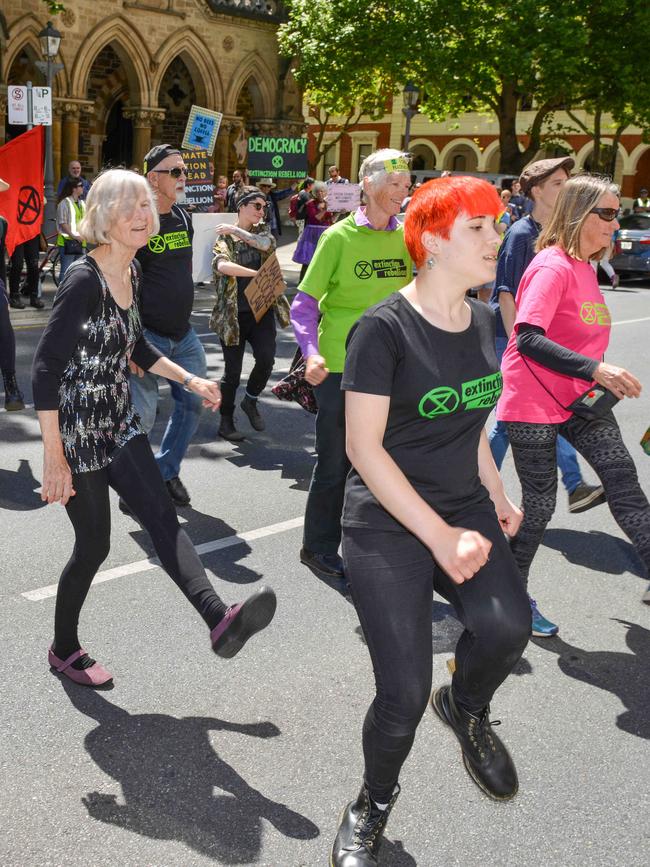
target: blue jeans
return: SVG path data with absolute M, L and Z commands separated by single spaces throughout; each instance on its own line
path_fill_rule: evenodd
M 556 442 L 556 459 L 562 475 L 562 481 L 569 495 L 573 492 L 583 480 L 578 463 L 576 451 L 564 437 L 558 436 Z M 500 470 L 509 446 L 509 441 L 506 422 L 496 421 L 488 436 L 489 443 L 496 466 Z M 508 339 L 496 336 L 496 348 L 497 360 L 500 366 L 507 345 Z
M 181 462 L 198 427 L 202 405 L 201 398 L 184 390 L 180 384 L 168 380 L 174 402 L 174 409 L 155 457 L 163 479 L 167 481 L 179 475 Z M 192 327 L 179 342 L 144 328 L 144 337 L 165 356 L 192 374 L 204 378 L 207 371 L 206 357 L 202 344 Z M 155 423 L 158 397 L 158 377 L 146 372 L 143 379 L 132 374 L 130 381 L 133 404 L 140 417 L 144 429 L 149 435 Z

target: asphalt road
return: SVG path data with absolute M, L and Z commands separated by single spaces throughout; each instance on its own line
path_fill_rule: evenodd
M 45 654 L 52 635 L 55 583 L 71 549 L 72 533 L 63 508 L 40 503 L 41 450 L 34 410 L 0 415 L 1 627 L 0 864 L 4 867 L 203 867 L 207 865 L 259 865 L 263 867 L 315 867 L 326 864 L 341 808 L 358 790 L 362 772 L 360 727 L 372 693 L 372 672 L 353 607 L 342 591 L 319 580 L 299 564 L 300 526 L 313 458 L 313 417 L 268 395 L 262 403 L 269 429 L 236 447 L 216 438 L 217 418 L 206 415 L 181 471 L 193 501 L 180 515 L 221 595 L 234 602 L 264 583 L 274 587 L 280 601 L 275 621 L 232 662 L 213 657 L 205 628 L 164 573 L 146 560 L 153 553 L 149 538 L 113 504 L 112 549 L 82 614 L 81 634 L 85 646 L 115 674 L 115 689 L 99 693 L 59 681 L 49 670 Z M 402 793 L 390 819 L 381 867 L 496 867 L 547 864 L 571 867 L 649 863 L 650 609 L 639 602 L 646 585 L 641 564 L 605 506 L 571 517 L 561 493 L 557 511 L 533 568 L 530 584 L 543 612 L 562 626 L 559 638 L 530 644 L 516 670 L 496 696 L 492 710 L 519 769 L 520 793 L 511 804 L 487 800 L 467 777 L 456 742 L 428 711 L 402 775 Z M 647 286 L 632 284 L 606 296 L 615 323 L 608 360 L 628 367 L 646 383 L 642 399 L 626 402 L 616 412 L 646 490 L 650 492 L 650 462 L 637 443 L 650 422 L 650 293 Z M 433 607 L 434 684 L 444 682 L 460 627 L 449 606 L 438 600 Z M 18 329 L 18 379 L 27 391 L 29 365 L 42 326 Z M 207 302 L 201 300 L 193 317 L 215 376 L 221 369 L 221 354 L 207 328 Z M 277 379 L 294 353 L 291 337 L 283 332 L 278 345 Z M 508 490 L 519 496 L 510 455 L 503 468 Z M 158 439 L 170 405 L 164 393 L 154 439 Z

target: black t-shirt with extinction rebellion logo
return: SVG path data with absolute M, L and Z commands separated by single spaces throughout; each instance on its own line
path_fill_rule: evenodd
M 468 299 L 472 321 L 466 331 L 455 333 L 442 330 L 429 323 L 401 293 L 395 293 L 366 312 L 350 332 L 341 389 L 363 393 L 390 396 L 390 405 L 383 445 L 416 490 L 431 507 L 446 520 L 469 506 L 489 503 L 489 496 L 478 477 L 478 448 L 481 431 L 501 392 L 502 381 L 496 358 L 494 313 L 485 303 Z M 353 468 L 348 476 L 343 519 L 344 526 L 397 530 L 402 526 L 380 505 Z
M 173 205 L 171 211 L 160 215 L 160 229 L 158 234 L 151 237 L 147 245 L 138 250 L 136 257 L 141 264 L 143 273 L 141 304 L 141 316 L 143 324 L 148 329 L 177 341 L 182 339 L 189 330 L 194 297 L 194 286 L 192 276 L 192 247 L 193 229 L 190 219 L 180 206 Z

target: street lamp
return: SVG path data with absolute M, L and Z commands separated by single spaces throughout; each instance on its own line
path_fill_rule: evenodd
M 53 26 L 51 21 L 46 26 L 38 35 L 44 60 L 36 63 L 37 68 L 45 75 L 46 85 L 51 91 L 53 78 L 63 68 L 63 64 L 53 62 L 57 56 L 62 36 Z M 52 124 L 45 126 L 45 157 L 44 180 L 44 193 L 46 201 L 44 215 L 43 232 L 46 236 L 54 231 L 55 215 L 55 197 L 53 183 L 53 159 Z
M 404 140 L 404 150 L 407 151 L 410 139 L 410 126 L 412 117 L 419 112 L 417 106 L 419 98 L 419 88 L 411 82 L 407 82 L 403 90 L 403 98 L 404 106 L 402 110 L 406 118 Z

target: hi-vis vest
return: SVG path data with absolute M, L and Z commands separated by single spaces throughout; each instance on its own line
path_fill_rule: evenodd
M 83 217 L 85 213 L 85 204 L 83 201 L 75 202 L 73 197 L 67 197 L 65 201 L 68 203 L 70 214 L 70 226 L 72 235 L 78 235 L 78 223 Z M 63 247 L 66 238 L 70 238 L 70 235 L 63 233 L 59 233 L 57 240 L 57 245 Z M 84 248 L 86 245 L 86 241 L 82 242 Z

